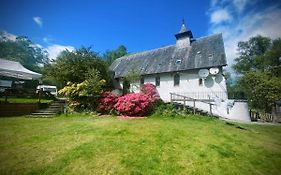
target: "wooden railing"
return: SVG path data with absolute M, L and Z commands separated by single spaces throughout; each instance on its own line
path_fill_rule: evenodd
M 211 97 L 214 98 L 214 97 L 217 98 L 224 99 L 228 99 L 227 93 L 223 91 L 213 91 L 209 92 L 177 92 L 177 94 L 192 98 L 194 99 L 207 100 Z
M 210 97 L 209 96 L 208 101 L 204 100 L 197 99 L 189 97 L 179 94 L 174 93 L 170 93 L 170 100 L 172 103 L 178 101 L 182 101 L 184 106 L 187 106 L 187 102 L 193 101 L 191 102 L 193 102 L 193 106 L 189 106 L 192 107 L 194 115 L 196 112 L 196 102 L 201 102 L 209 105 L 209 111 L 207 111 L 211 116 L 212 114 L 212 105 Z
M 259 112 L 251 111 L 250 109 L 250 115 L 251 121 L 255 121 L 270 122 L 274 122 L 274 115 L 267 113 Z

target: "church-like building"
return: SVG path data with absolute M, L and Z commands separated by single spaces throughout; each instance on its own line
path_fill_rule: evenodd
M 189 97 L 193 99 L 197 99 L 196 107 L 205 110 L 209 110 L 210 107 L 202 102 L 208 100 L 212 102 L 212 113 L 225 118 L 229 118 L 241 120 L 249 120 L 249 117 L 246 104 L 242 104 L 243 108 L 235 109 L 235 104 L 231 105 L 227 95 L 226 82 L 223 72 L 223 67 L 227 66 L 223 39 L 222 34 L 216 34 L 199 38 L 194 38 L 191 30 L 187 29 L 183 21 L 180 31 L 175 36 L 176 40 L 176 44 L 124 56 L 114 61 L 110 67 L 110 68 L 114 73 L 114 84 L 117 89 L 123 89 L 124 77 L 136 72 L 139 76 L 139 80 L 131 83 L 131 91 L 136 92 L 141 85 L 145 83 L 151 83 L 155 85 L 162 100 L 169 102 L 171 101 L 171 93 Z M 230 114 L 233 110 L 240 115 L 242 109 L 243 117 L 235 118 L 234 114 Z

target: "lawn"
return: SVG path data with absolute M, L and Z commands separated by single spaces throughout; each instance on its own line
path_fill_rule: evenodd
M 120 119 L 112 117 L 98 117 L 79 114 L 80 115 L 63 116 L 52 118 L 28 118 L 22 117 L 0 118 L 0 174 L 108 174 L 217 174 L 281 174 L 281 126 L 268 125 L 238 124 L 231 125 L 221 120 L 197 116 L 193 116 L 185 118 L 155 117 L 144 119 Z
M 7 100 L 9 103 L 36 103 L 38 102 L 38 98 L 22 98 L 8 97 Z M 53 101 L 54 100 L 41 99 L 40 102 L 43 103 L 49 103 Z M 5 97 L 1 97 L 0 100 L 1 102 L 5 102 Z

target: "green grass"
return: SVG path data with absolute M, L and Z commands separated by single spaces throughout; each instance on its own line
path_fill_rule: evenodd
M 154 117 L 143 119 L 135 119 L 125 120 L 112 117 L 102 118 L 86 115 L 73 115 L 67 117 L 63 116 L 54 118 L 26 118 L 22 117 L 0 118 L 0 174 L 94 174 L 212 174 L 281 174 L 281 127 L 271 125 L 252 125 L 240 124 L 230 125 L 221 120 L 195 116 L 186 118 Z
M 36 98 L 22 98 L 8 97 L 7 100 L 9 103 L 37 103 L 38 101 L 38 99 Z M 39 102 L 44 103 L 49 103 L 53 101 L 53 100 L 40 99 L 42 100 Z M 0 100 L 2 102 L 6 101 L 5 100 L 5 97 L 1 97 Z

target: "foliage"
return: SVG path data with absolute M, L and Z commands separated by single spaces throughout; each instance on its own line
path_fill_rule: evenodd
M 123 83 L 123 94 L 125 94 L 129 92 L 135 92 L 136 89 L 139 89 L 140 85 L 141 84 L 137 81 L 139 80 L 141 76 L 140 77 L 140 72 L 137 67 L 136 65 L 134 68 L 130 69 L 125 77 L 124 76 Z
M 120 45 L 116 50 L 106 51 L 106 52 L 103 56 L 103 58 L 109 67 L 117 58 L 119 58 L 127 54 L 127 49 L 124 45 Z
M 130 116 L 144 116 L 148 114 L 153 109 L 154 105 L 160 98 L 156 89 L 154 85 L 152 84 L 144 84 L 142 88 L 141 89 L 140 93 L 132 93 L 119 97 L 116 95 L 110 92 L 106 91 L 101 93 L 101 97 L 98 102 L 99 103 L 98 110 L 99 112 L 104 113 L 112 113 L 116 112 L 114 110 L 118 111 L 120 114 Z
M 235 59 L 236 62 L 233 66 L 234 70 L 240 75 L 235 86 L 235 90 L 245 93 L 247 97 L 250 104 L 250 107 L 261 111 L 270 112 L 272 106 L 275 100 L 281 100 L 281 75 L 281 38 L 273 40 L 269 38 L 260 36 L 256 36 L 249 39 L 249 41 L 243 42 L 239 42 L 238 47 L 239 53 L 239 57 Z
M 149 113 L 148 112 L 152 110 L 152 103 L 151 99 L 148 95 L 140 93 L 130 93 L 132 94 L 127 94 L 118 98 L 117 103 L 114 105 L 115 109 L 123 115 L 130 116 L 144 116 Z
M 114 106 L 117 102 L 118 98 L 118 96 L 114 94 L 109 91 L 106 91 L 101 93 L 100 98 L 98 102 L 98 109 L 97 107 L 98 112 L 100 112 L 104 114 L 110 114 L 115 113 L 115 109 Z
M 157 90 L 156 89 L 155 85 L 154 85 L 150 83 L 147 83 L 143 85 L 142 86 L 140 90 L 140 92 L 149 96 L 151 102 L 155 102 L 160 99 L 160 97 Z
M 80 83 L 76 83 L 68 82 L 66 86 L 60 90 L 59 89 L 59 94 L 66 96 L 70 98 L 70 107 L 78 109 L 95 108 L 97 96 L 99 95 L 106 83 L 106 82 L 103 78 L 102 80 L 100 74 L 97 70 L 93 69 L 89 73 L 86 80 Z
M 270 112 L 271 108 L 275 101 L 280 100 L 281 98 L 281 78 L 279 77 L 275 77 L 265 73 L 259 72 L 249 72 L 239 79 L 238 78 L 237 87 L 238 89 L 246 93 L 249 100 L 250 107 L 262 110 L 266 112 Z
M 250 71 L 254 71 L 260 69 L 258 68 L 262 67 L 263 62 L 258 60 L 257 57 L 262 55 L 269 50 L 271 46 L 271 42 L 270 38 L 265 37 L 258 35 L 258 36 L 250 38 L 249 41 L 242 41 L 238 42 L 238 51 L 239 57 L 235 58 L 235 62 L 236 62 L 233 66 L 234 70 L 238 73 L 240 74 L 244 74 Z
M 133 93 L 127 94 L 118 98 L 117 102 L 114 106 L 115 109 L 123 115 L 132 116 L 144 116 L 146 115 L 153 110 L 154 104 L 156 101 L 160 99 L 160 98 L 157 91 L 155 86 L 152 84 L 144 84 L 141 89 L 140 93 Z
M 9 39 L 5 37 L 5 33 L 1 32 L 0 33 L 0 58 L 3 58 L 9 60 L 20 62 L 26 68 L 37 72 L 41 72 L 41 70 L 39 66 L 39 64 L 46 64 L 48 61 L 47 52 L 44 50 L 39 46 L 35 44 L 30 40 L 26 37 L 21 36 L 17 37 L 15 41 Z
M 107 85 L 110 85 L 110 77 L 105 62 L 100 59 L 96 53 L 91 51 L 90 48 L 82 48 L 71 52 L 67 50 L 61 53 L 54 63 L 46 65 L 43 72 L 43 80 L 55 83 L 58 87 L 64 87 L 68 82 L 77 83 L 81 83 L 85 81 L 88 77 L 92 70 L 96 70 L 99 72 L 99 76 L 107 82 Z
M 157 101 L 155 105 L 154 104 L 154 109 L 153 116 L 168 117 L 185 117 L 193 115 L 191 111 L 185 108 L 179 108 L 177 107 L 173 104 L 164 103 L 163 101 Z

